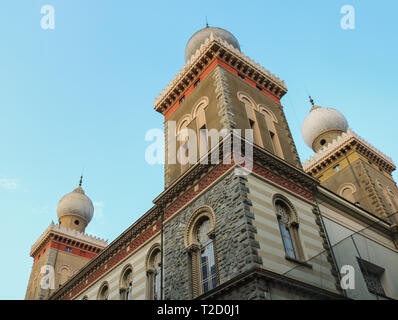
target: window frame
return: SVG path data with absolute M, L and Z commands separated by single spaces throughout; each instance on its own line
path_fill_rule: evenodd
M 120 300 L 131 300 L 133 285 L 133 268 L 130 263 L 122 269 L 119 285 Z M 130 276 L 130 279 L 126 278 Z M 126 280 L 127 281 L 129 282 L 127 284 Z
M 214 211 L 209 206 L 203 206 L 194 211 L 187 224 L 184 239 L 185 246 L 190 258 L 191 292 L 192 298 L 195 298 L 205 293 L 202 287 L 201 251 L 203 248 L 199 242 L 197 236 L 198 228 L 203 221 L 208 219 L 210 223 L 209 231 L 207 234 L 213 250 L 212 250 L 214 257 L 215 275 L 214 275 L 216 283 L 214 287 L 217 287 L 219 283 L 219 274 L 217 258 L 217 252 L 215 228 L 216 221 Z
M 161 254 L 161 249 L 160 244 L 156 243 L 149 249 L 146 260 L 146 268 L 147 282 L 146 295 L 147 299 L 151 300 L 162 300 L 161 293 L 161 285 L 163 268 L 160 261 L 157 269 L 155 265 L 154 266 L 156 256 Z M 159 298 L 155 299 L 155 296 L 157 280 L 159 281 Z
M 273 203 L 278 223 L 278 227 L 280 232 L 282 244 L 284 251 L 286 260 L 289 260 L 300 263 L 306 263 L 306 257 L 299 230 L 299 222 L 297 213 L 294 207 L 289 200 L 285 197 L 279 194 L 278 194 L 273 197 Z M 282 221 L 282 216 L 279 212 L 277 207 L 280 202 L 287 210 L 288 221 Z M 286 244 L 286 237 L 283 232 L 283 228 L 284 227 L 289 233 L 290 237 L 291 249 Z M 294 252 L 294 257 L 289 253 Z
M 366 287 L 371 294 L 382 297 L 386 298 L 390 298 L 386 295 L 386 291 L 383 285 L 382 281 L 382 277 L 385 272 L 384 268 L 374 264 L 361 258 L 357 257 L 357 259 Z M 372 279 L 376 279 L 380 288 L 381 288 L 382 292 L 378 292 L 377 289 L 375 290 L 371 287 L 369 283 L 371 280 L 370 274 L 372 277 Z
M 110 290 L 109 283 L 106 281 L 102 283 L 98 291 L 97 298 L 97 300 L 109 300 L 109 294 Z M 105 288 L 107 289 L 106 293 L 106 297 L 104 293 L 105 292 L 103 292 Z

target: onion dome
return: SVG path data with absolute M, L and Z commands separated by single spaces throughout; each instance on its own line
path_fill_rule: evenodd
M 310 112 L 305 119 L 302 126 L 302 135 L 305 142 L 309 147 L 316 151 L 320 149 L 323 146 L 329 143 L 340 134 L 347 131 L 348 127 L 348 122 L 342 113 L 335 109 L 322 107 L 314 105 Z
M 91 220 L 93 216 L 94 210 L 93 204 L 90 198 L 86 196 L 84 191 L 81 186 L 82 182 L 82 177 L 78 188 L 74 189 L 73 192 L 69 193 L 62 198 L 59 202 L 57 209 L 57 215 L 59 220 L 64 217 L 69 216 L 73 216 L 81 218 L 88 224 Z

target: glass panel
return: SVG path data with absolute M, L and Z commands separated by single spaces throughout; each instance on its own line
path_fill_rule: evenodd
M 302 265 L 297 265 L 293 268 L 286 267 L 281 273 L 285 276 L 300 281 L 308 282 L 315 286 L 331 292 L 338 293 L 336 289 L 336 280 L 348 287 L 343 288 L 343 293 L 347 298 L 357 300 L 388 300 L 395 297 L 389 294 L 393 294 L 384 282 L 383 269 L 387 272 L 393 272 L 396 261 L 398 261 L 398 253 L 393 249 L 369 237 L 369 230 L 374 230 L 379 224 L 384 226 L 385 222 L 381 220 L 365 227 L 359 231 L 355 232 L 340 225 L 326 217 L 322 217 L 324 221 L 326 230 L 329 231 L 329 240 L 331 244 L 331 252 L 328 250 L 323 250 L 316 254 L 310 255 L 306 261 L 313 268 L 310 274 L 308 266 Z M 336 278 L 331 269 L 330 252 L 334 253 L 332 257 L 337 265 L 338 277 Z M 362 260 L 372 264 L 381 269 L 378 271 L 359 262 Z M 398 218 L 398 214 L 393 215 Z
M 203 293 L 207 293 L 205 292 L 209 291 L 209 287 L 207 282 L 204 282 L 203 285 Z
M 208 275 L 208 267 L 207 265 L 203 265 L 202 268 L 202 275 L 203 279 L 207 279 Z
M 203 292 L 204 293 L 212 289 L 216 286 L 216 269 L 214 255 L 214 249 L 213 244 L 211 241 L 206 247 L 201 250 L 201 277 Z
M 159 300 L 161 299 L 160 290 L 160 281 L 161 279 L 160 272 L 154 274 L 154 280 L 153 278 L 154 286 L 153 290 L 154 292 L 154 300 Z
M 290 257 L 294 258 L 295 259 L 296 258 L 294 250 L 294 248 L 290 232 L 286 225 L 284 223 L 280 222 L 280 228 L 284 245 L 286 254 Z
M 215 275 L 212 279 L 212 288 L 215 288 L 216 286 L 216 279 Z

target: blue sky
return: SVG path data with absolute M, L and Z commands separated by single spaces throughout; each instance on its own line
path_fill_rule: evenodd
M 23 299 L 33 261 L 29 256 L 30 247 L 56 216 L 56 206 L 61 197 L 77 186 L 80 174 L 84 170 L 84 189 L 95 204 L 96 212 L 87 232 L 111 241 L 151 207 L 152 201 L 163 189 L 163 169 L 161 165 L 151 166 L 145 162 L 145 150 L 149 144 L 143 139 L 150 128 L 163 128 L 163 117 L 153 110 L 153 100 L 183 66 L 186 41 L 194 32 L 204 27 L 207 16 L 210 25 L 222 27 L 233 33 L 239 41 L 243 52 L 285 81 L 289 90 L 282 103 L 302 161 L 313 153 L 301 139 L 301 125 L 310 108 L 307 95 L 309 91 L 318 105 L 337 108 L 345 114 L 352 130 L 398 162 L 398 151 L 395 147 L 398 92 L 396 76 L 398 72 L 396 34 L 398 27 L 396 16 L 398 4 L 392 1 L 263 1 L 246 1 L 237 5 L 227 1 L 144 1 L 137 4 L 132 1 L 68 0 L 3 0 L 0 4 L 0 24 L 2 48 L 0 52 L 0 204 L 1 282 L 0 299 Z M 343 30 L 340 26 L 340 8 L 347 3 L 356 9 L 356 30 Z M 48 4 L 55 7 L 55 30 L 44 30 L 40 27 L 41 7 Z

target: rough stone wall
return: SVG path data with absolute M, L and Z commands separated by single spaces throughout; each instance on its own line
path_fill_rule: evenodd
M 263 263 L 257 252 L 259 245 L 254 239 L 255 229 L 252 225 L 253 215 L 250 211 L 250 202 L 247 198 L 247 190 L 244 177 L 236 176 L 232 171 L 204 193 L 200 195 L 174 217 L 165 223 L 165 231 L 164 235 L 165 247 L 164 263 L 165 267 L 165 299 L 192 299 L 191 258 L 184 245 L 184 234 L 188 221 L 195 210 L 203 206 L 210 206 L 214 211 L 216 217 L 215 236 L 215 247 L 219 279 L 219 285 L 243 272 L 259 266 Z
M 209 297 L 209 300 L 269 300 L 269 290 L 268 285 L 265 279 L 257 278 L 252 278 L 243 282 L 238 285 L 232 287 L 218 295 Z

